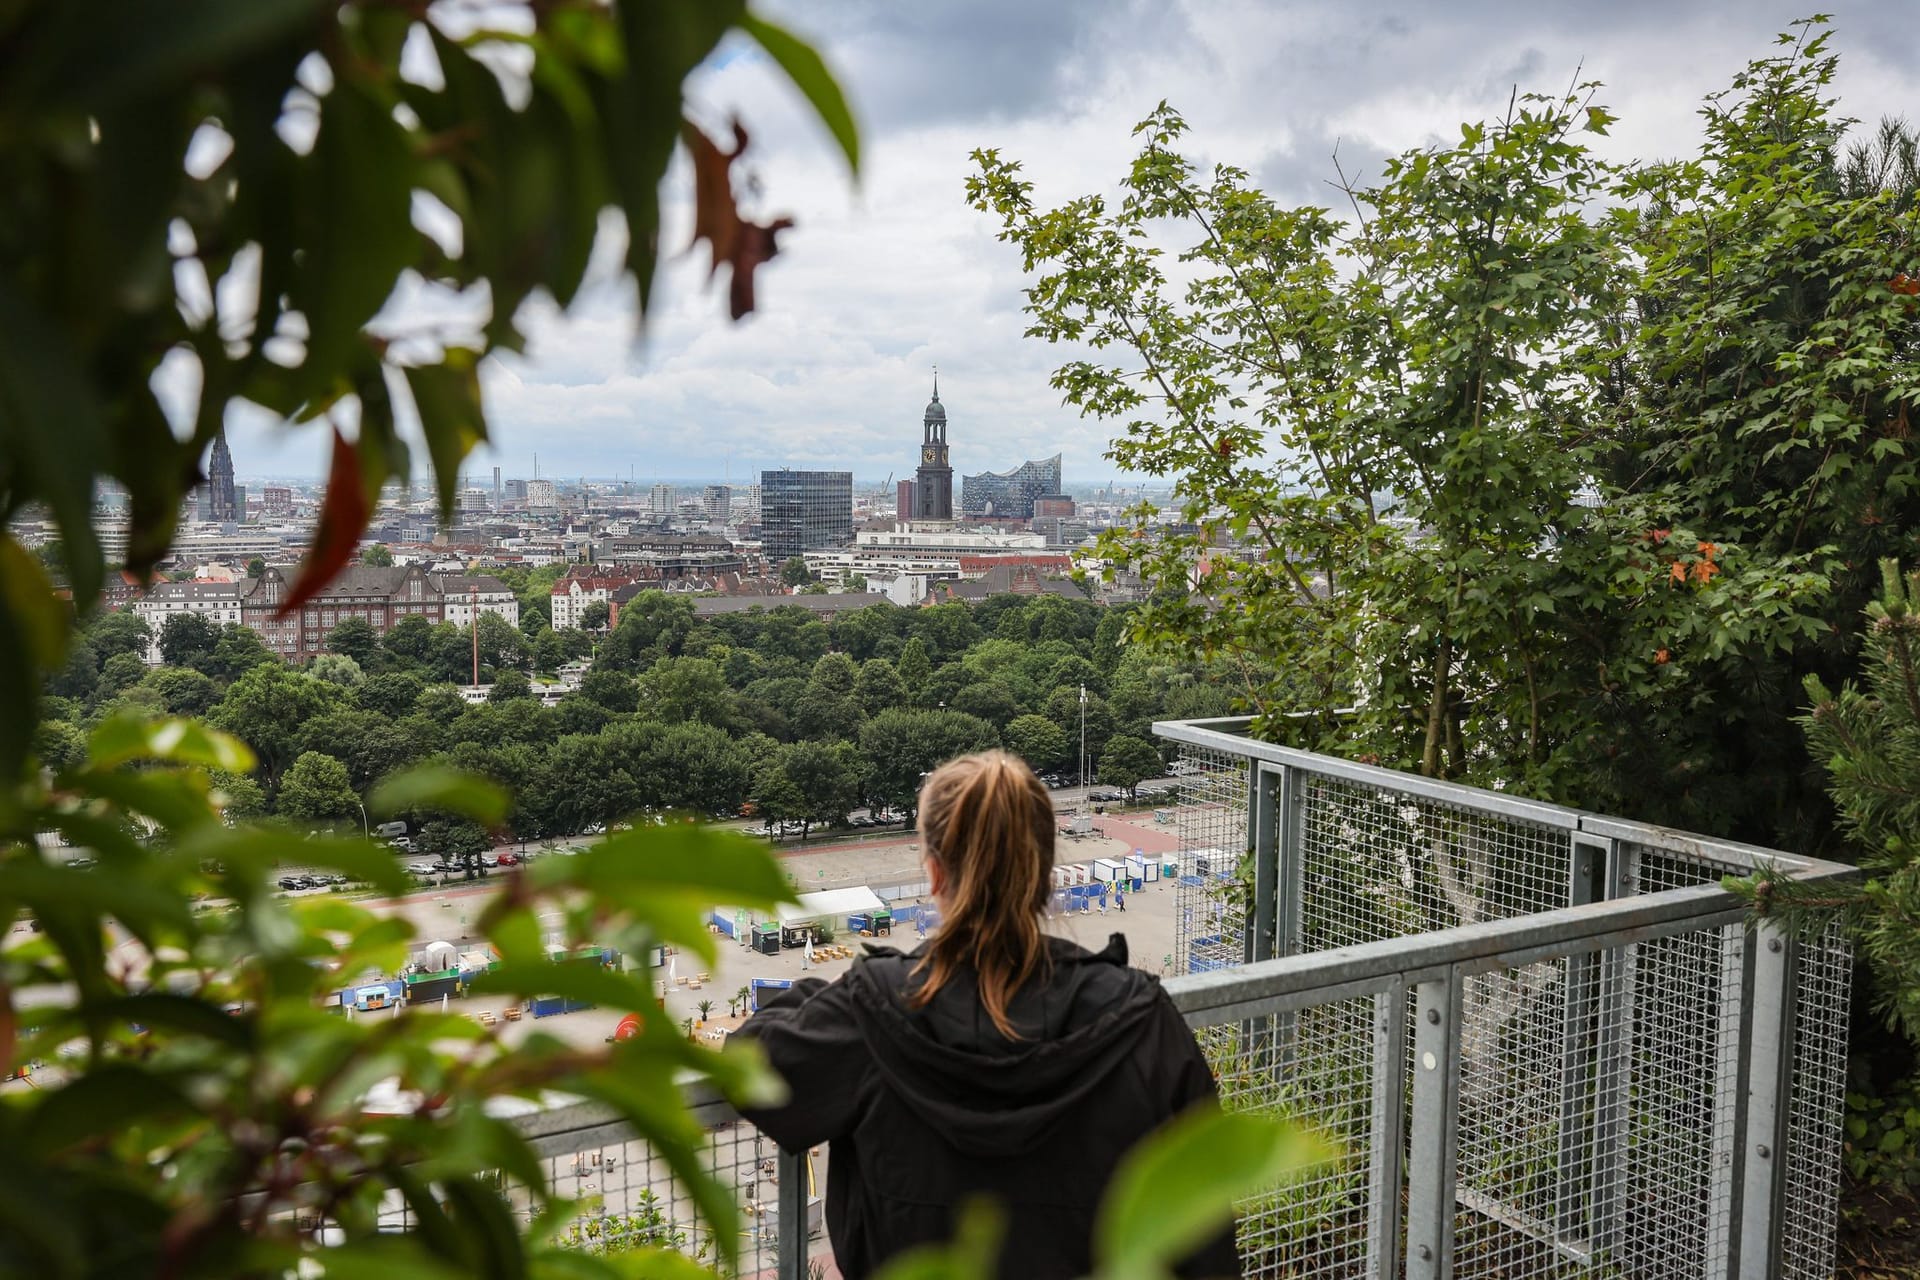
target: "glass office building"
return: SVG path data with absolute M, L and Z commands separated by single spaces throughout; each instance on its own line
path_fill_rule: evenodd
M 844 545 L 852 540 L 852 477 L 849 471 L 798 471 L 782 469 L 761 472 L 760 507 L 764 553 L 771 568 L 807 550 Z
M 1062 457 L 1058 453 L 1049 459 L 1027 462 L 1007 472 L 963 476 L 961 511 L 966 517 L 996 517 L 1004 519 L 1031 519 L 1035 513 L 1035 502 L 1039 497 L 1060 494 L 1062 482 Z

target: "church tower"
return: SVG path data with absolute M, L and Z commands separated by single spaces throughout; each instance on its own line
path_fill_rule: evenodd
M 215 437 L 206 483 L 202 490 L 198 518 L 204 521 L 231 522 L 243 519 L 245 514 L 237 509 L 238 505 L 232 458 L 223 431 Z
M 953 517 L 953 472 L 950 464 L 946 434 L 946 412 L 939 399 L 936 369 L 932 398 L 925 411 L 923 422 L 923 442 L 915 482 L 913 514 L 915 521 L 951 521 Z

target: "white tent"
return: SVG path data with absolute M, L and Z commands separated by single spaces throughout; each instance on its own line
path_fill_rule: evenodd
M 776 919 L 783 926 L 824 919 L 839 918 L 886 909 L 886 903 L 868 886 L 801 894 L 797 904 L 783 904 L 777 908 Z

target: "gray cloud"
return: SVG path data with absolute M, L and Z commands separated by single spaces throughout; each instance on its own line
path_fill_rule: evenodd
M 1243 166 L 1277 198 L 1340 207 L 1329 157 L 1337 140 L 1347 171 L 1375 179 L 1385 156 L 1455 134 L 1461 121 L 1499 114 L 1512 86 L 1558 93 L 1579 68 L 1621 119 L 1606 147 L 1619 158 L 1675 155 L 1697 139 L 1699 98 L 1770 44 L 1801 7 L 1797 0 L 1761 0 L 1741 5 L 1632 0 L 1578 6 L 1495 0 L 1382 7 L 1333 0 L 1094 3 L 1090 0 L 780 1 L 767 11 L 817 42 L 846 84 L 864 126 L 867 169 L 859 188 L 778 72 L 749 45 L 733 45 L 689 86 L 696 111 L 718 118 L 737 112 L 755 133 L 750 162 L 765 210 L 792 213 L 800 224 L 758 282 L 763 311 L 734 327 L 695 258 L 670 262 L 646 334 L 638 335 L 625 290 L 608 283 L 585 291 L 570 315 L 530 312 L 528 354 L 495 361 L 485 375 L 496 445 L 475 463 L 527 475 L 536 449 L 545 473 L 697 478 L 785 463 L 836 463 L 872 480 L 911 466 L 931 363 L 940 364 L 958 468 L 974 470 L 1063 451 L 1069 482 L 1107 476 L 1106 428 L 1063 408 L 1047 377 L 1067 354 L 1024 338 L 1019 257 L 961 197 L 971 148 L 992 145 L 1021 160 L 1045 202 L 1113 187 L 1132 156 L 1131 126 L 1164 97 L 1188 116 L 1195 159 Z M 1860 0 L 1837 11 L 1834 42 L 1844 58 L 1838 92 L 1851 115 L 1912 114 L 1910 0 Z M 242 473 L 318 472 L 325 441 L 312 431 L 274 449 L 263 428 L 241 427 L 234 448 Z M 686 193 L 670 193 L 663 244 L 685 244 Z

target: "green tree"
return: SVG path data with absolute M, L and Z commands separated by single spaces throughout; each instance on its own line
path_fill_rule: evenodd
M 884 712 L 863 725 L 859 743 L 869 797 L 912 814 L 917 811 L 918 791 L 925 774 L 950 758 L 999 745 L 999 737 L 991 724 L 958 712 L 897 710 Z
M 356 704 L 363 710 L 375 712 L 391 720 L 404 716 L 412 710 L 426 686 L 419 677 L 409 673 L 388 671 L 368 675 L 354 692 Z
M 1285 730 L 1345 752 L 1666 820 L 1712 808 L 1710 795 L 1673 773 L 1658 787 L 1621 788 L 1607 752 L 1625 735 L 1647 759 L 1692 739 L 1687 683 L 1703 665 L 1727 669 L 1814 633 L 1807 607 L 1819 584 L 1804 561 L 1727 550 L 1719 530 L 1678 524 L 1671 492 L 1592 491 L 1606 471 L 1610 406 L 1631 401 L 1608 383 L 1634 281 L 1611 211 L 1632 189 L 1585 141 L 1612 119 L 1583 89 L 1559 98 L 1523 97 L 1507 115 L 1388 162 L 1378 185 L 1348 193 L 1359 217 L 1349 226 L 1322 208 L 1277 206 L 1228 164 L 1202 174 L 1181 154 L 1186 122 L 1164 105 L 1143 122 L 1123 199 L 1038 208 L 1016 165 L 983 150 L 968 190 L 1040 276 L 1029 292 L 1035 334 L 1092 350 L 1061 368 L 1055 382 L 1084 413 L 1128 423 L 1108 456 L 1125 469 L 1174 476 L 1182 529 L 1116 528 L 1097 549 L 1112 572 L 1141 572 L 1155 592 L 1129 619 L 1132 636 L 1186 662 L 1222 661 L 1269 733 L 1288 710 L 1320 715 Z M 1158 245 L 1182 236 L 1179 277 L 1168 276 Z M 1665 660 L 1683 652 L 1687 674 Z
M 640 705 L 649 716 L 668 723 L 696 722 L 725 727 L 733 722 L 735 697 L 727 685 L 721 669 L 712 660 L 687 658 L 661 658 L 640 680 Z
M 103 663 L 116 654 L 129 653 L 144 659 L 152 640 L 152 633 L 146 621 L 138 615 L 128 610 L 103 613 L 86 630 L 88 641 Z
M 264 576 L 267 566 L 266 561 L 260 555 L 249 558 L 246 567 L 246 576 L 254 580 Z
M 528 701 L 534 699 L 530 680 L 523 672 L 509 669 L 499 672 L 489 689 L 488 700 L 493 705 L 517 700 Z
M 363 548 L 359 557 L 361 564 L 374 567 L 392 567 L 394 563 L 392 553 L 384 543 L 375 542 Z
M 261 772 L 271 788 L 294 761 L 296 741 L 305 724 L 349 700 L 343 690 L 277 664 L 255 667 L 231 685 L 208 720 L 248 744 L 258 759 Z
M 1064 763 L 1070 742 L 1066 730 L 1054 721 L 1040 715 L 1022 715 L 1011 720 L 1002 732 L 1007 749 L 1020 757 L 1036 770 L 1044 771 Z
M 249 627 L 236 623 L 227 625 L 222 631 L 206 664 L 208 673 L 218 679 L 230 681 L 261 665 L 280 666 L 281 658 L 266 647 L 259 635 Z
M 277 813 L 294 820 L 328 822 L 358 816 L 359 800 L 351 785 L 346 765 L 335 757 L 316 751 L 307 751 L 296 758 L 280 780 L 275 799 Z
M 364 676 L 359 663 L 349 656 L 337 653 L 324 653 L 317 656 L 308 668 L 308 673 L 312 678 L 349 689 L 355 688 L 363 681 Z
M 1812 709 L 1800 720 L 1815 758 L 1824 760 L 1841 826 L 1866 874 L 1863 880 L 1836 890 L 1822 886 L 1819 901 L 1809 903 L 1789 877 L 1766 871 L 1755 875 L 1743 887 L 1763 911 L 1811 908 L 1824 919 L 1838 907 L 1872 970 L 1872 994 L 1879 1011 L 1915 1046 L 1920 1048 L 1920 572 L 1902 578 L 1897 561 L 1884 560 L 1882 594 L 1865 609 L 1865 681 L 1832 691 L 1816 676 L 1808 676 L 1805 688 Z
M 916 706 L 923 705 L 922 693 L 932 673 L 932 664 L 925 645 L 918 635 L 907 640 L 896 663 L 897 673 L 904 686 L 909 703 Z
M 589 603 L 582 612 L 579 626 L 585 630 L 594 631 L 604 630 L 608 624 L 610 609 L 608 602 L 597 600 Z
M 190 668 L 212 674 L 213 652 L 221 636 L 221 628 L 201 613 L 186 612 L 168 616 L 162 625 L 158 642 L 163 663 L 169 667 Z
M 342 621 L 329 632 L 326 642 L 327 651 L 353 659 L 363 669 L 373 669 L 380 647 L 380 640 L 371 623 L 365 618 L 351 617 Z
M 801 818 L 803 841 L 812 825 L 828 825 L 842 821 L 859 800 L 862 766 L 858 750 L 850 742 L 832 742 L 796 742 L 782 748 L 774 766 L 791 784 L 800 801 L 797 809 L 787 815 Z
M 779 578 L 782 584 L 789 587 L 802 587 L 814 582 L 814 577 L 801 556 L 794 556 L 783 562 L 779 570 Z
M 158 694 L 169 715 L 196 716 L 206 713 L 220 698 L 220 690 L 211 678 L 195 670 L 163 667 L 146 674 L 145 681 Z
M 1107 740 L 1099 758 L 1098 780 L 1106 784 L 1122 788 L 1131 794 L 1142 780 L 1159 777 L 1165 767 L 1159 753 L 1150 743 L 1131 735 L 1118 734 Z
M 639 699 L 639 686 L 634 679 L 619 672 L 595 668 L 587 672 L 580 684 L 579 695 L 611 712 L 629 713 L 637 710 Z
M 140 683 L 147 674 L 147 667 L 139 655 L 128 652 L 118 652 L 105 659 L 101 664 L 98 696 L 105 698 L 116 695 Z
M 382 639 L 382 646 L 387 656 L 396 664 L 402 667 L 425 666 L 433 644 L 434 627 L 422 616 L 416 614 L 403 617 L 391 627 Z
M 854 694 L 866 716 L 874 716 L 885 710 L 904 709 L 908 704 L 907 688 L 894 665 L 883 659 L 870 659 L 862 664 L 854 690 Z

